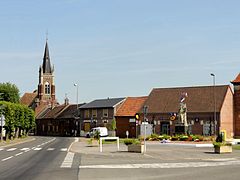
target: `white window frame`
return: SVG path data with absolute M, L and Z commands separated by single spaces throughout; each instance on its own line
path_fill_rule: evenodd
M 85 109 L 87 110 L 84 110 L 84 116 L 85 118 L 89 118 L 90 116 L 89 109 Z
M 103 117 L 108 117 L 108 109 L 103 109 Z
M 46 82 L 44 86 L 44 90 L 45 94 L 51 94 L 51 92 L 50 83 L 48 82 Z
M 97 109 L 92 109 L 92 117 L 95 118 L 97 117 Z

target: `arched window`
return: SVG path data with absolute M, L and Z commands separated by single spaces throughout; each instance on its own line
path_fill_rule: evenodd
M 50 86 L 49 82 L 46 82 L 45 85 L 45 94 L 50 94 Z

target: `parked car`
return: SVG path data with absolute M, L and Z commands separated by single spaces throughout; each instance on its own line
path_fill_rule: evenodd
M 96 128 L 92 128 L 86 135 L 87 138 L 93 137 L 96 132 L 98 131 L 100 133 L 100 137 L 104 137 L 108 136 L 108 131 L 106 127 L 94 127 Z

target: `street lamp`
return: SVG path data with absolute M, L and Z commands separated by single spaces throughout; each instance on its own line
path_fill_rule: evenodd
M 143 116 L 144 120 L 144 153 L 146 153 L 146 116 L 148 112 L 148 106 L 144 105 L 143 108 L 143 112 L 144 118 Z
M 76 105 L 77 111 L 76 124 L 74 124 L 78 127 L 79 111 L 78 108 L 78 85 L 76 82 L 74 85 L 76 88 L 76 102 L 77 104 Z M 81 124 L 79 121 L 80 126 L 80 130 L 79 134 L 81 137 Z M 78 129 L 79 128 L 77 128 L 77 129 Z
M 213 78 L 213 87 L 214 101 L 214 131 L 215 137 L 217 135 L 216 130 L 217 128 L 216 127 L 217 123 L 216 118 L 216 94 L 215 89 L 216 85 L 215 74 L 212 73 L 210 74 Z

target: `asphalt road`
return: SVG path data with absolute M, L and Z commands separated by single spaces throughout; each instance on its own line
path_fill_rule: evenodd
M 73 138 L 53 137 L 36 137 L 34 141 L 13 145 L 9 147 L 0 147 L 0 179 L 7 180 L 156 180 L 162 179 L 167 180 L 185 179 L 183 180 L 198 180 L 202 179 L 211 180 L 222 180 L 220 179 L 238 180 L 240 176 L 240 151 L 235 151 L 230 154 L 219 155 L 212 153 L 212 148 L 201 148 L 181 146 L 174 146 L 158 144 L 148 146 L 148 153 L 144 155 L 136 153 L 129 153 L 124 150 L 116 153 L 116 144 L 103 146 L 105 153 L 100 153 L 98 148 L 94 149 L 78 142 L 72 143 L 77 139 Z
M 80 154 L 75 154 L 68 152 L 68 148 L 74 140 L 74 138 L 48 137 L 35 137 L 35 141 L 27 142 L 22 144 L 18 144 L 8 147 L 0 148 L 0 179 L 7 180 L 41 180 L 45 179 L 54 180 L 59 180 L 63 179 L 76 180 L 78 179 L 78 175 L 80 158 Z

